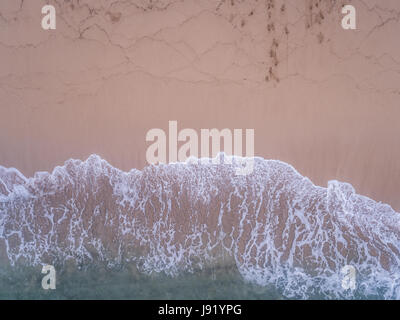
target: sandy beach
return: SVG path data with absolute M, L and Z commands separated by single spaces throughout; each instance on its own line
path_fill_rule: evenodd
M 343 1 L 205 1 L 78 1 L 49 1 L 57 9 L 57 29 L 45 31 L 41 27 L 41 8 L 46 1 L 25 1 L 3 0 L 0 5 L 0 165 L 16 168 L 29 177 L 37 171 L 50 171 L 70 158 L 85 159 L 91 154 L 97 154 L 122 170 L 141 169 L 146 165 L 146 132 L 153 128 L 167 129 L 169 120 L 177 120 L 180 128 L 255 129 L 255 154 L 267 159 L 276 159 L 287 162 L 318 185 L 324 186 L 333 179 L 351 183 L 358 193 L 389 204 L 396 210 L 400 210 L 400 169 L 399 82 L 400 45 L 398 41 L 400 3 L 396 1 L 349 1 L 357 10 L 357 30 L 343 30 L 341 25 Z

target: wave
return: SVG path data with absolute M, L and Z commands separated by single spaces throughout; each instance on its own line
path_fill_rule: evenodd
M 192 272 L 230 260 L 245 280 L 263 286 L 272 285 L 289 298 L 308 298 L 320 295 L 333 298 L 378 297 L 389 299 L 400 299 L 400 215 L 389 206 L 357 194 L 351 184 L 331 180 L 326 188 L 317 186 L 301 175 L 290 165 L 280 161 L 255 158 L 253 173 L 246 176 L 235 175 L 235 169 L 241 164 L 235 156 L 232 163 L 223 163 L 224 154 L 220 154 L 220 164 L 191 159 L 184 163 L 152 165 L 141 170 L 121 171 L 96 155 L 90 156 L 86 161 L 70 160 L 50 173 L 42 171 L 27 179 L 17 170 L 0 167 L 0 262 L 12 265 L 64 264 L 70 261 L 81 266 L 96 263 L 104 263 L 109 267 L 132 263 L 145 274 L 162 272 L 173 277 L 183 272 Z M 342 289 L 342 267 L 352 265 L 357 270 L 357 287 L 355 291 Z

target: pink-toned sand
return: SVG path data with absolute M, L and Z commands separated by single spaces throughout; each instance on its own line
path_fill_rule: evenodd
M 168 129 L 168 120 L 177 120 L 179 128 L 255 128 L 255 154 L 265 158 L 278 159 L 291 164 L 303 175 L 310 177 L 317 184 L 326 186 L 328 180 L 335 179 L 351 183 L 359 193 L 387 203 L 400 211 L 400 127 L 398 123 L 400 115 L 400 64 L 399 20 L 400 4 L 397 0 L 329 1 L 292 0 L 284 1 L 208 1 L 204 0 L 164 1 L 49 1 L 57 8 L 57 30 L 45 31 L 41 29 L 41 8 L 47 1 L 26 1 L 2 0 L 0 7 L 0 164 L 7 167 L 16 167 L 29 176 L 40 170 L 50 170 L 70 158 L 85 158 L 95 152 L 120 169 L 142 168 L 146 163 L 146 132 L 153 128 Z M 342 30 L 340 8 L 343 3 L 351 3 L 357 8 L 357 30 Z

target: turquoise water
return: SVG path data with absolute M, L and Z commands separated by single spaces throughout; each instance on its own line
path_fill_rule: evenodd
M 89 266 L 79 269 L 75 267 L 66 268 L 56 267 L 56 279 L 56 289 L 42 289 L 42 280 L 45 275 L 41 273 L 41 267 L 9 267 L 0 269 L 0 300 L 14 299 L 21 300 L 27 299 L 32 300 L 72 300 L 99 299 L 158 300 L 275 300 L 298 299 L 299 297 L 288 297 L 283 294 L 282 290 L 272 286 L 261 286 L 245 281 L 234 266 L 213 268 L 209 268 L 191 273 L 183 273 L 174 277 L 163 274 L 164 273 L 148 275 L 138 272 L 134 266 L 129 265 L 110 269 L 102 266 Z M 384 290 L 376 290 L 375 294 L 365 295 L 357 288 L 353 293 L 348 294 L 341 299 L 384 299 Z M 310 294 L 309 299 L 327 300 L 338 299 L 337 293 L 327 294 L 319 294 L 316 286 L 314 294 Z
M 242 279 L 238 273 L 232 270 L 208 270 L 193 274 L 188 273 L 175 277 L 166 276 L 162 274 L 149 275 L 139 274 L 135 270 L 127 268 L 108 270 L 102 267 L 90 268 L 85 270 L 61 271 L 56 274 L 56 290 L 43 290 L 41 283 L 42 279 L 45 275 L 41 273 L 41 268 L 23 267 L 2 270 L 0 277 L 0 299 L 31 299 L 35 300 L 48 299 L 173 299 L 266 299 L 283 299 L 276 290 L 247 283 Z

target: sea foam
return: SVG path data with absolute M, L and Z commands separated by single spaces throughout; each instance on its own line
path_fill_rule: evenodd
M 124 172 L 113 167 L 97 155 L 92 155 L 86 161 L 68 160 L 63 166 L 55 168 L 52 173 L 41 172 L 28 179 L 15 169 L 0 168 L 0 257 L 4 257 L 2 263 L 30 265 L 52 264 L 62 265 L 70 260 L 80 266 L 96 263 L 106 264 L 110 268 L 131 263 L 144 273 L 162 272 L 173 277 L 183 272 L 192 272 L 230 260 L 245 280 L 264 286 L 275 286 L 285 297 L 296 298 L 328 297 L 333 298 L 372 298 L 400 299 L 400 215 L 389 206 L 357 194 L 350 184 L 330 180 L 326 188 L 316 186 L 307 178 L 300 175 L 292 166 L 280 161 L 255 158 L 253 173 L 246 176 L 237 176 L 234 169 L 242 163 L 235 158 L 232 164 L 222 162 L 218 164 L 191 159 L 185 163 L 152 165 L 143 169 Z M 341 268 L 350 264 L 357 270 L 357 287 L 355 291 L 343 289 Z

